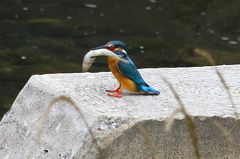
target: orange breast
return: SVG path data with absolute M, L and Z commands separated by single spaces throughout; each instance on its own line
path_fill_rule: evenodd
M 119 60 L 113 57 L 108 57 L 108 63 L 109 67 L 113 74 L 116 78 L 120 84 L 121 85 L 121 89 L 125 89 L 132 92 L 137 92 L 136 87 L 134 82 L 128 78 L 122 75 L 119 71 L 118 66 L 117 68 L 117 63 Z

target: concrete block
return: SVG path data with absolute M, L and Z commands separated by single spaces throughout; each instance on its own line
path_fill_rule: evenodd
M 33 75 L 18 95 L 10 110 L 5 114 L 0 124 L 0 131 L 1 135 L 0 140 L 1 145 L 0 150 L 0 158 L 7 159 L 24 159 L 28 158 L 43 159 L 62 159 L 101 158 L 96 146 L 92 141 L 91 135 L 85 125 L 83 120 L 73 106 L 69 103 L 65 101 L 60 101 L 54 104 L 48 115 L 44 124 L 43 131 L 40 143 L 36 143 L 36 135 L 43 112 L 53 99 L 63 95 L 74 101 L 81 110 L 95 137 L 102 150 L 101 153 L 105 158 L 136 159 L 146 159 L 151 158 L 151 154 L 145 139 L 138 128 L 138 124 L 142 125 L 148 133 L 152 148 L 156 158 L 189 158 L 187 159 L 195 158 L 194 150 L 186 126 L 186 122 L 181 114 L 176 116 L 172 129 L 168 132 L 165 131 L 165 121 L 173 111 L 180 107 L 172 92 L 160 76 L 163 76 L 168 79 L 179 95 L 188 113 L 193 116 L 197 131 L 199 150 L 202 158 L 236 158 L 236 155 L 224 133 L 212 121 L 218 121 L 230 134 L 239 151 L 240 136 L 239 129 L 234 114 L 234 110 L 224 87 L 215 71 L 214 67 L 208 67 L 176 68 L 139 69 L 139 71 L 148 84 L 162 93 L 158 96 L 154 95 L 138 95 L 127 92 L 122 93 L 123 98 L 115 98 L 107 96 L 106 89 L 116 89 L 118 85 L 117 81 L 110 72 L 90 73 L 78 73 Z M 240 65 L 224 65 L 217 67 L 226 81 L 232 95 L 233 101 L 238 110 L 240 110 Z

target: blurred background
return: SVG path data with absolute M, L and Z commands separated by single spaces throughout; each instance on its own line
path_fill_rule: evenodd
M 196 48 L 201 51 L 210 53 L 214 59 L 217 65 L 226 64 L 238 64 L 240 61 L 240 0 L 234 0 L 229 1 L 225 0 L 102 0 L 100 1 L 94 0 L 2 0 L 0 2 L 0 118 L 11 106 L 14 100 L 31 75 L 37 74 L 60 73 L 80 73 L 83 56 L 92 48 L 106 43 L 112 40 L 120 40 L 127 44 L 128 48 L 128 54 L 138 68 L 183 67 L 205 66 L 210 64 L 205 59 L 195 53 Z M 92 72 L 109 71 L 106 61 L 106 57 L 98 57 L 96 61 L 89 71 Z

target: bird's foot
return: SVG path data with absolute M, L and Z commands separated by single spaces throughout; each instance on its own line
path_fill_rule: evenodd
M 115 90 L 105 90 L 108 92 L 119 92 L 121 86 L 120 86 Z
M 111 95 L 113 94 L 108 94 L 108 96 L 120 98 L 123 97 L 121 95 L 117 94 Z
M 123 96 L 119 95 L 123 92 L 122 91 L 120 88 L 116 91 L 114 91 L 119 93 L 115 94 L 108 94 L 108 96 L 121 98 Z

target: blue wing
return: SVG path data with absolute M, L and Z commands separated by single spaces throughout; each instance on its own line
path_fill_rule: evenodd
M 125 63 L 121 61 L 118 62 L 117 65 L 118 68 L 120 73 L 126 77 L 130 79 L 136 83 L 136 88 L 139 92 L 143 92 L 147 94 L 156 94 L 156 95 L 160 94 L 160 92 L 154 89 L 147 84 L 146 83 L 143 79 L 135 65 L 128 56 L 127 56 L 123 58 L 126 59 L 130 62 L 129 63 Z
M 130 58 L 127 56 L 123 58 L 126 59 L 130 62 L 126 63 L 125 63 L 121 61 L 118 62 L 117 65 L 118 68 L 120 73 L 126 77 L 130 79 L 136 83 L 140 85 L 143 85 L 148 86 L 145 81 L 144 81 L 137 68 Z

